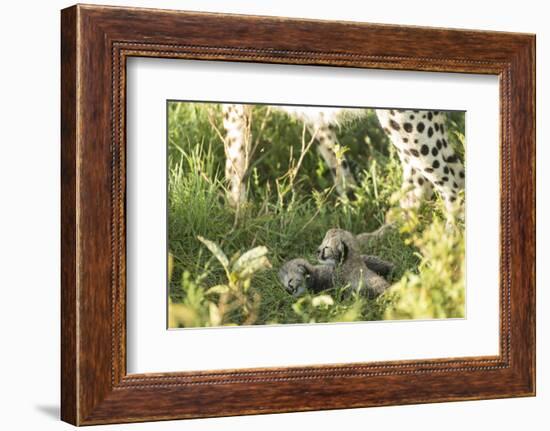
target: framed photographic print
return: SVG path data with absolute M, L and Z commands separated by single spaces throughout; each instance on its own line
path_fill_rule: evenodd
M 62 420 L 81 425 L 527 396 L 535 395 L 535 39 L 534 35 L 78 5 L 62 11 Z

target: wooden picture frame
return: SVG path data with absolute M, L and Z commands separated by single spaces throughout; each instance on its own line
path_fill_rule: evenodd
M 61 416 L 64 421 L 80 425 L 361 407 L 535 395 L 535 35 L 478 31 L 337 22 L 79 5 L 62 10 L 61 42 L 62 172 L 62 235 Z M 500 204 L 500 355 L 492 357 L 467 357 L 373 363 L 130 375 L 126 373 L 125 194 L 125 64 L 131 56 L 313 65 L 402 70 L 454 72 L 499 75 L 500 81 L 501 191 Z

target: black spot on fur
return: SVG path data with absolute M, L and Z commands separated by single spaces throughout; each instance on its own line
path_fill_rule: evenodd
M 429 153 L 429 147 L 426 145 L 422 145 L 421 150 L 420 150 L 423 155 L 428 155 Z
M 401 130 L 399 125 L 395 120 L 391 119 L 390 118 L 390 123 L 389 123 L 392 128 L 397 131 Z
M 408 138 L 403 138 L 403 142 L 406 143 L 408 143 Z
M 424 123 L 423 122 L 419 122 L 417 125 L 417 130 L 420 134 L 421 133 L 424 131 L 425 127 Z
M 412 124 L 407 122 L 403 126 L 406 132 L 412 132 L 413 128 Z
M 436 141 L 436 145 L 439 150 L 442 148 L 442 144 L 440 140 L 439 139 Z
M 465 176 L 464 171 L 461 171 L 459 174 L 460 178 L 464 178 Z
M 431 153 L 432 151 L 432 154 L 434 157 L 438 155 L 438 151 L 436 147 L 433 147 Z
M 443 124 L 441 124 L 440 129 L 441 129 L 441 133 L 444 134 L 444 128 Z
M 452 154 L 452 155 L 448 157 L 446 161 L 449 163 L 456 163 L 458 160 L 458 156 L 456 154 Z
M 433 115 L 431 111 L 429 112 L 428 113 L 428 120 L 429 120 L 431 121 L 433 117 Z
M 454 188 L 458 188 L 458 186 L 456 182 L 453 182 L 453 186 Z
M 414 115 L 410 115 L 410 118 L 409 116 L 410 120 L 414 120 L 415 116 L 414 118 Z
M 435 169 L 439 168 L 440 164 L 441 163 L 437 160 L 434 160 L 432 164 L 432 167 Z
M 456 198 L 455 197 L 451 197 L 450 200 L 450 202 L 455 202 L 456 200 Z
M 447 174 L 449 173 L 449 169 L 446 165 L 444 168 L 444 173 Z
M 431 138 L 434 132 L 433 133 L 433 128 L 431 127 L 429 127 L 427 134 L 429 138 Z
M 419 185 L 423 185 L 424 181 L 422 177 L 419 177 L 418 180 L 417 179 Z
M 444 176 L 443 178 L 442 176 L 442 181 L 445 182 L 446 182 L 450 179 L 446 176 Z
M 415 149 L 411 149 L 410 152 L 413 156 L 418 157 L 419 157 L 419 152 Z
M 431 173 L 435 170 L 429 167 L 423 170 L 428 173 Z
M 439 131 L 439 124 L 438 123 L 434 123 L 434 127 L 436 131 Z

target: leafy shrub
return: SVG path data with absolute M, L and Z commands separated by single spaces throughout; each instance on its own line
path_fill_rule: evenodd
M 399 281 L 392 286 L 391 291 L 394 296 L 391 306 L 387 308 L 383 318 L 392 320 L 405 319 L 453 318 L 464 317 L 465 297 L 465 243 L 463 231 L 463 227 L 459 225 L 449 225 L 436 216 L 422 223 L 416 213 L 407 210 L 404 223 L 401 227 L 401 232 L 408 236 L 408 242 L 417 247 L 420 260 L 417 271 L 409 271 L 404 274 Z
M 207 274 L 204 274 L 196 280 L 191 279 L 189 272 L 183 272 L 181 286 L 185 296 L 181 304 L 170 303 L 170 327 L 218 326 L 234 323 L 230 318 L 235 313 L 240 314 L 239 324 L 246 325 L 256 322 L 260 298 L 257 292 L 250 289 L 251 278 L 257 273 L 272 266 L 267 257 L 267 248 L 263 246 L 256 247 L 241 255 L 235 254 L 230 260 L 215 242 L 199 237 L 200 241 L 208 248 L 224 269 L 227 278 L 225 283 L 206 288 L 202 285 Z

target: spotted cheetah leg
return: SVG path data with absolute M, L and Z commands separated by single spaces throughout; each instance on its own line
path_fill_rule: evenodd
M 403 196 L 400 201 L 401 208 L 415 208 L 419 207 L 423 200 L 429 200 L 433 195 L 434 189 L 432 183 L 424 177 L 425 176 L 410 165 L 410 164 L 401 159 L 403 171 L 403 179 L 402 186 Z
M 458 202 L 458 192 L 464 188 L 464 167 L 450 145 L 446 129 L 446 114 L 440 111 L 410 110 L 375 110 L 381 125 L 398 152 L 404 168 L 404 181 L 408 183 L 409 188 L 413 187 L 414 198 L 428 197 L 424 190 L 415 191 L 417 187 L 425 188 L 425 180 L 428 180 L 444 200 L 447 213 L 452 218 L 460 206 Z
M 310 132 L 314 134 L 318 143 L 318 151 L 329 168 L 334 180 L 337 192 L 343 196 L 354 197 L 353 188 L 357 184 L 351 170 L 345 154 L 338 151 L 339 145 L 337 136 L 333 125 L 325 123 L 310 124 Z
M 247 106 L 238 104 L 222 104 L 223 122 L 225 133 L 224 147 L 226 158 L 225 171 L 225 175 L 228 186 L 228 198 L 230 205 L 237 207 L 246 201 L 246 191 L 245 176 L 248 169 L 250 148 L 250 132 L 248 123 Z
M 458 156 L 451 151 L 449 155 L 445 157 L 445 165 L 448 169 L 450 180 L 449 182 L 444 182 L 442 189 L 440 192 L 445 200 L 446 210 L 451 214 L 456 214 L 461 204 L 458 199 L 458 192 L 464 189 L 465 185 L 465 171 L 463 163 L 459 160 Z

